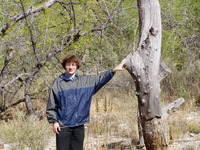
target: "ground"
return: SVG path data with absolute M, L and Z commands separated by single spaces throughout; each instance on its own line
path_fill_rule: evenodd
M 85 150 L 131 150 L 130 146 L 131 140 L 127 138 L 123 138 L 122 136 L 117 136 L 109 137 L 109 139 L 104 139 L 106 138 L 104 136 L 101 136 L 97 137 L 86 137 L 85 142 L 87 149 L 85 147 Z M 173 143 L 170 144 L 168 150 L 200 150 L 200 133 L 188 133 L 178 139 L 173 140 Z M 190 121 L 191 119 L 191 121 L 195 119 L 199 124 L 200 126 L 200 111 L 191 112 L 186 115 L 185 118 Z M 49 142 L 45 150 L 55 150 L 55 136 L 53 136 L 49 138 Z M 3 145 L 3 148 L 1 149 L 0 150 L 11 150 L 10 145 L 8 144 L 2 143 L 1 139 L 0 142 L 0 144 Z M 107 140 L 107 144 L 102 144 Z M 86 129 L 86 134 L 87 132 L 87 127 Z M 132 148 L 132 150 L 136 150 L 134 149 Z
M 109 139 L 108 146 L 109 147 L 105 148 L 106 146 L 100 143 L 102 142 L 103 144 L 105 141 L 105 137 L 101 136 L 99 136 L 97 141 L 97 137 L 87 137 L 87 148 L 89 148 L 85 150 L 131 150 L 128 145 L 131 143 L 130 139 L 123 138 L 119 136 L 120 137 L 110 137 Z M 200 133 L 195 133 L 197 134 L 191 133 L 187 133 L 179 139 L 174 140 L 169 146 L 169 149 L 167 150 L 200 150 Z M 191 120 L 196 119 L 200 126 L 200 111 L 196 111 L 198 112 L 191 112 L 189 113 L 185 116 L 187 120 Z M 55 137 L 51 137 L 49 141 L 49 144 L 45 150 L 55 150 Z M 101 146 L 102 147 L 96 146 L 100 144 Z M 93 142 L 88 142 L 91 141 Z
M 174 141 L 170 146 L 169 144 L 169 150 L 200 150 L 200 133 L 195 135 L 193 134 L 187 135 L 186 134 L 184 138 Z M 46 149 L 44 150 L 55 150 L 55 137 L 52 137 L 49 141 L 49 143 Z M 128 140 L 130 139 L 125 139 L 113 137 L 116 141 L 120 141 L 117 143 L 123 144 L 120 142 L 128 142 L 129 144 Z M 93 143 L 92 145 L 91 143 L 91 148 L 93 145 L 93 149 L 90 150 L 105 150 L 104 146 L 102 145 L 103 146 L 99 149 L 95 148 L 95 144 L 97 143 Z M 110 150 L 122 150 L 121 148 L 112 148 L 111 143 L 109 147 L 107 150 L 109 149 Z M 124 148 L 123 150 L 132 150 L 129 148 Z M 91 140 L 92 141 L 95 141 L 93 140 L 92 139 L 91 137 Z M 116 145 L 116 142 L 115 143 Z

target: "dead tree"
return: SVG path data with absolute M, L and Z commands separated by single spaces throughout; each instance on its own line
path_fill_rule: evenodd
M 165 119 L 173 109 L 179 106 L 184 102 L 183 97 L 170 104 L 162 110 L 160 100 L 160 82 L 172 71 L 164 64 L 160 64 L 161 46 L 161 41 L 162 33 L 160 7 L 158 0 L 137 0 L 138 4 L 139 13 L 140 31 L 140 38 L 137 50 L 133 54 L 129 54 L 126 59 L 125 67 L 132 77 L 135 83 L 136 87 L 136 91 L 135 93 L 138 99 L 138 106 L 139 111 L 138 116 L 138 123 L 140 139 L 144 143 L 147 150 L 168 150 L 168 143 L 167 139 L 163 130 L 163 118 Z
M 138 99 L 139 111 L 139 115 L 140 121 L 142 128 L 142 133 L 144 138 L 144 142 L 147 150 L 166 150 L 168 146 L 164 134 L 162 130 L 162 123 L 161 119 L 162 115 L 162 110 L 160 102 L 160 81 L 165 78 L 166 75 L 170 72 L 168 68 L 164 65 L 160 65 L 161 47 L 162 28 L 161 25 L 161 18 L 159 0 L 138 0 L 139 17 L 140 27 L 140 38 L 137 50 L 133 54 L 129 54 L 126 59 L 125 67 L 131 75 L 135 83 L 136 87 L 136 91 L 135 93 Z

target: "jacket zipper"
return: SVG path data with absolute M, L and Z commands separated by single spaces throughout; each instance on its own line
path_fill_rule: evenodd
M 76 127 L 78 125 L 77 122 L 78 121 L 78 117 L 77 110 L 78 112 L 77 103 L 77 97 L 75 85 L 74 80 L 72 80 L 72 84 L 74 96 L 73 98 L 75 102 L 75 107 L 76 105 L 75 110 L 75 121 Z

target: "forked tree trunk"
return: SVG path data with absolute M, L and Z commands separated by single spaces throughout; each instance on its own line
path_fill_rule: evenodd
M 161 41 L 161 36 L 162 30 L 161 25 L 160 6 L 158 0 L 138 0 L 139 17 L 140 25 L 140 39 L 138 44 L 138 48 L 133 54 L 129 54 L 126 59 L 125 67 L 129 72 L 133 78 L 135 82 L 136 87 L 136 91 L 135 93 L 138 99 L 139 111 L 139 115 L 142 127 L 142 131 L 144 138 L 144 142 L 147 150 L 167 150 L 167 143 L 162 130 L 162 121 L 161 123 L 162 109 L 160 103 L 160 83 L 163 73 L 158 72 L 163 70 L 160 69 Z

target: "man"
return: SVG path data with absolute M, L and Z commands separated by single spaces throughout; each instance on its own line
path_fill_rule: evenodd
M 84 134 L 84 124 L 89 122 L 89 115 L 90 107 L 92 96 L 110 80 L 114 75 L 116 71 L 121 71 L 125 60 L 124 60 L 115 68 L 95 77 L 85 76 L 79 76 L 75 73 L 80 67 L 80 62 L 79 58 L 74 55 L 68 55 L 63 59 L 62 66 L 66 72 L 59 76 L 53 83 L 48 102 L 46 110 L 47 118 L 49 122 L 53 124 L 53 132 L 56 133 L 56 146 L 57 150 L 83 150 Z

